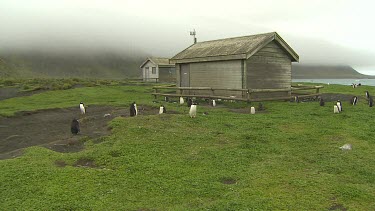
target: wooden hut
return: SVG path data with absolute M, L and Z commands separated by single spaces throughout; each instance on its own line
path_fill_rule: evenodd
M 148 58 L 144 61 L 140 67 L 142 70 L 143 81 L 152 82 L 174 82 L 176 81 L 176 77 L 175 64 L 170 62 L 168 58 L 158 58 L 152 57 L 154 58 Z
M 290 96 L 291 92 L 291 62 L 299 62 L 299 55 L 275 32 L 269 33 L 201 42 L 196 43 L 174 56 L 171 60 L 176 64 L 177 87 L 202 87 L 261 90 L 262 89 L 285 90 L 280 92 L 261 93 L 257 93 L 251 96 L 251 98 L 268 97 L 274 97 Z M 220 95 L 234 95 L 237 97 L 243 97 L 244 93 L 230 91 L 225 93 L 220 93 Z

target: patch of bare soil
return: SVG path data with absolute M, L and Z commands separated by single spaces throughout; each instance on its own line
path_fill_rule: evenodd
M 323 93 L 325 94 L 321 94 L 321 96 L 324 100 L 326 102 L 330 102 L 339 100 L 343 102 L 348 101 L 346 102 L 350 102 L 350 100 L 355 96 L 346 94 L 329 93 Z M 357 97 L 362 97 L 360 96 L 359 96 Z
M 5 88 L 0 88 L 0 100 L 3 100 L 16 97 L 26 96 L 30 96 L 34 94 L 40 93 L 49 90 L 38 90 L 25 92 L 21 92 L 20 93 L 19 88 L 9 87 Z
M 236 180 L 232 178 L 222 178 L 221 181 L 221 183 L 225 184 L 229 184 L 227 185 L 231 184 L 235 184 L 236 182 Z
M 110 134 L 110 130 L 107 126 L 107 123 L 114 118 L 120 116 L 125 117 L 129 117 L 129 108 L 123 108 L 107 106 L 91 106 L 87 107 L 86 114 L 81 116 L 78 106 L 73 108 L 60 108 L 27 112 L 21 112 L 12 117 L 0 117 L 0 159 L 4 159 L 16 157 L 22 154 L 22 149 L 31 146 L 43 146 L 52 150 L 60 152 L 76 152 L 84 149 L 84 142 L 88 137 L 94 139 Z M 139 105 L 139 115 L 154 115 L 158 114 L 159 109 L 154 107 Z M 79 119 L 81 132 L 77 135 L 73 135 L 70 130 L 71 121 L 75 118 Z
M 329 209 L 330 210 L 335 210 L 346 211 L 347 209 L 341 204 L 334 204 L 336 205 L 332 205 Z
M 56 166 L 59 167 L 65 167 L 67 164 L 66 165 L 65 161 L 61 160 L 56 160 L 55 163 Z
M 98 167 L 95 164 L 94 160 L 89 159 L 85 158 L 82 158 L 78 160 L 73 164 L 73 166 L 78 167 L 88 167 L 93 168 Z

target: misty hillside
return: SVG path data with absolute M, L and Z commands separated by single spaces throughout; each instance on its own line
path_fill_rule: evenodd
M 362 74 L 356 71 L 356 70 L 349 66 L 339 65 L 311 65 L 293 64 L 292 69 L 292 78 L 295 79 L 343 79 L 347 78 L 352 79 L 362 79 L 375 78 L 375 76 L 371 76 Z
M 91 52 L 93 51 L 73 52 L 54 52 L 30 50 L 14 50 L 10 51 L 0 51 L 0 77 L 21 77 L 25 78 L 36 77 L 64 77 L 103 78 L 110 79 L 136 77 L 140 76 L 139 65 L 148 57 L 145 54 L 138 52 L 132 54 L 113 51 Z

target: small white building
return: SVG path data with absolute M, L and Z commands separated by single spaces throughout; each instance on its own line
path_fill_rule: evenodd
M 170 62 L 168 58 L 160 58 L 150 57 L 152 58 L 147 58 L 147 59 L 140 67 L 142 71 L 142 73 L 143 81 L 148 82 L 175 82 L 176 80 L 176 75 L 175 64 Z

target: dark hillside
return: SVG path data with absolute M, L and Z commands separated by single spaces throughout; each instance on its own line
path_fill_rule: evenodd
M 295 79 L 343 79 L 347 78 L 352 79 L 364 79 L 375 78 L 375 76 L 365 75 L 358 72 L 356 70 L 349 66 L 339 65 L 333 66 L 335 65 L 311 65 L 293 64 L 292 69 L 292 78 Z
M 98 52 L 52 52 L 33 50 L 14 50 L 12 51 L 0 52 L 0 58 L 2 58 L 2 62 L 0 62 L 0 77 L 22 77 L 26 78 L 31 77 L 72 77 L 95 78 L 104 78 L 111 79 L 120 78 L 139 77 L 140 73 L 139 66 L 148 55 L 138 52 L 133 54 L 129 53 L 115 52 L 108 51 Z

